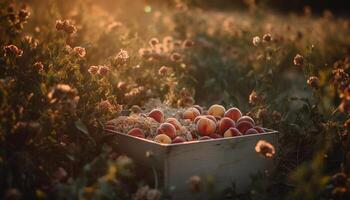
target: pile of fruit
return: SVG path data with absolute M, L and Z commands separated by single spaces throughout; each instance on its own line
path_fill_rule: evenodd
M 248 116 L 243 116 L 241 111 L 235 107 L 230 108 L 227 110 L 223 106 L 215 104 L 211 106 L 206 110 L 197 105 L 186 109 L 178 110 L 174 115 L 174 111 L 163 109 L 153 109 L 148 112 L 142 114 L 141 110 L 136 111 L 128 116 L 121 116 L 108 122 L 106 126 L 108 130 L 113 130 L 133 136 L 141 138 L 145 138 L 160 143 L 166 144 L 187 142 L 201 140 L 207 140 L 228 137 L 235 137 L 237 136 L 263 133 L 266 131 L 261 127 L 256 125 L 254 120 Z

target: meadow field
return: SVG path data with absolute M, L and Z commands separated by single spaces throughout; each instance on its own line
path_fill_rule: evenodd
M 308 1 L 295 1 L 290 7 L 272 0 L 217 1 L 181 0 L 165 1 L 153 0 L 109 0 L 103 1 L 81 0 L 30 0 L 26 1 L 4 0 L 0 2 L 0 199 L 10 200 L 29 199 L 120 199 L 150 200 L 171 199 L 166 190 L 148 182 L 153 176 L 152 171 L 144 169 L 130 158 L 118 152 L 118 140 L 114 135 L 104 131 L 107 127 L 126 132 L 133 128 L 133 123 L 111 124 L 110 121 L 126 115 L 143 116 L 155 109 L 165 112 L 165 116 L 176 116 L 188 123 L 187 111 L 196 116 L 210 111 L 211 105 L 240 108 L 242 115 L 250 116 L 260 126 L 279 131 L 279 145 L 264 144 L 250 147 L 266 159 L 274 159 L 275 165 L 263 173 L 252 175 L 250 190 L 244 193 L 237 193 L 232 185 L 225 188 L 215 188 L 215 181 L 193 174 L 186 183 L 194 199 L 201 199 L 198 195 L 205 193 L 208 199 L 350 199 L 350 21 L 347 8 L 338 1 L 331 3 Z M 200 140 L 204 134 L 191 133 L 191 140 Z M 163 119 L 156 122 L 140 122 L 157 128 Z M 191 130 L 190 125 L 184 125 L 187 133 Z M 223 115 L 214 117 L 219 121 Z

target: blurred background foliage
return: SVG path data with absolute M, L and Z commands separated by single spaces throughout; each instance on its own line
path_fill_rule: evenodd
M 233 188 L 218 188 L 224 192 L 208 195 L 213 199 L 349 199 L 350 142 L 348 114 L 350 110 L 349 76 L 350 24 L 347 14 L 348 6 L 342 0 L 328 1 L 277 1 L 273 0 L 215 1 L 186 0 L 182 1 L 134 1 L 124 0 L 99 2 L 88 0 L 12 1 L 0 1 L 0 126 L 0 197 L 10 199 L 146 199 L 145 194 L 155 199 L 160 199 L 160 191 L 145 185 L 144 172 L 140 172 L 129 158 L 120 155 L 114 150 L 117 143 L 114 138 L 103 131 L 104 123 L 128 110 L 133 105 L 143 106 L 149 99 L 157 98 L 174 107 L 186 107 L 194 103 L 207 106 L 217 102 L 226 106 L 237 106 L 265 126 L 280 131 L 280 144 L 276 167 L 267 173 L 254 176 L 251 191 L 246 194 L 236 194 Z M 161 198 L 168 198 L 163 192 Z

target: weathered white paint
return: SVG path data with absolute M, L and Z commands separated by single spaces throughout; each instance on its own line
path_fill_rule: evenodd
M 131 136 L 121 133 L 117 133 L 118 145 L 119 150 L 132 158 L 137 162 L 148 167 L 155 167 L 159 173 L 163 173 L 163 179 L 159 180 L 162 187 L 169 189 L 171 194 L 174 199 L 193 199 L 193 196 L 189 192 L 187 183 L 189 176 L 198 175 L 204 178 L 209 176 L 213 178 L 216 189 L 224 189 L 230 186 L 234 181 L 237 192 L 248 191 L 252 175 L 270 168 L 273 164 L 273 159 L 264 158 L 259 154 L 255 152 L 255 145 L 260 140 L 264 140 L 269 142 L 277 148 L 277 131 L 270 130 L 266 129 L 267 132 L 262 134 L 241 136 L 229 138 L 223 138 L 210 140 L 196 141 L 187 143 L 173 144 L 160 144 L 144 139 Z M 153 157 L 146 157 L 146 151 L 152 152 Z

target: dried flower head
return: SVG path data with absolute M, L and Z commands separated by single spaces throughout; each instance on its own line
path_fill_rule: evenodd
M 168 36 L 164 37 L 162 42 L 163 42 L 164 45 L 170 45 L 168 44 L 173 43 L 173 37 L 171 36 Z
M 5 53 L 5 56 L 8 56 L 21 57 L 23 53 L 23 50 L 20 49 L 16 46 L 12 44 L 10 45 L 3 46 L 5 47 L 3 48 Z
M 64 32 L 68 34 L 72 34 L 76 32 L 77 30 L 75 26 L 70 22 L 72 21 L 66 20 L 57 20 L 56 23 L 56 30 L 59 31 L 63 30 Z
M 57 84 L 57 85 L 53 87 L 50 91 L 47 96 L 50 104 L 56 104 L 60 106 L 67 106 L 68 109 L 72 111 L 74 111 L 78 103 L 80 98 L 76 89 L 74 89 L 68 85 L 66 84 Z
M 261 42 L 261 40 L 259 36 L 255 36 L 252 41 L 254 46 L 258 46 Z
M 257 113 L 257 118 L 260 119 L 266 119 L 268 115 L 268 111 L 267 108 L 260 108 Z
M 344 98 L 343 98 L 340 105 L 339 106 L 339 110 L 342 112 L 346 113 L 350 113 L 350 99 Z
M 294 65 L 302 67 L 300 66 L 303 66 L 304 62 L 304 57 L 299 54 L 297 54 L 294 58 L 293 62 L 294 64 Z
M 122 49 L 120 49 L 120 50 L 117 55 L 116 55 L 114 59 L 114 63 L 118 66 L 119 65 L 123 65 L 127 63 L 129 59 L 129 55 L 128 52 Z
M 99 65 L 98 74 L 102 76 L 106 76 L 109 72 L 110 71 L 109 67 L 102 65 L 103 66 Z
M 259 140 L 255 147 L 255 151 L 258 153 L 259 153 L 265 157 L 266 157 L 270 158 L 274 156 L 275 152 L 275 149 L 273 145 L 268 142 L 264 140 Z
M 344 69 L 338 68 L 332 71 L 333 79 L 334 84 L 341 90 L 345 89 L 348 86 L 349 82 L 349 74 L 344 71 Z
M 196 176 L 192 176 L 188 179 L 187 183 L 189 187 L 189 189 L 192 193 L 196 193 L 200 192 L 201 188 L 201 178 L 199 176 L 195 175 Z
M 21 22 L 22 20 L 22 22 L 28 19 L 30 15 L 30 13 L 27 7 L 28 6 L 25 6 L 21 8 L 18 14 L 18 16 Z
M 126 90 L 127 86 L 126 82 L 122 81 L 119 81 L 121 82 L 118 82 L 117 87 L 118 89 L 123 91 Z
M 151 57 L 152 53 L 152 51 L 150 49 L 146 48 L 141 48 L 140 50 L 139 48 L 139 53 L 140 57 L 145 58 L 143 59 L 147 59 Z
M 73 49 L 73 53 L 74 51 L 80 58 L 84 58 L 86 54 L 86 52 L 85 48 L 81 47 L 74 47 Z
M 270 34 L 268 33 L 266 33 L 263 37 L 263 41 L 266 42 L 271 42 L 272 40 L 272 38 Z
M 311 88 L 318 89 L 319 85 L 319 78 L 315 76 L 311 76 L 307 81 L 307 83 Z
M 101 101 L 98 105 L 98 107 L 97 107 L 99 111 L 105 113 L 111 111 L 113 109 L 113 105 L 108 101 L 110 100 L 105 100 Z
M 97 74 L 99 70 L 99 66 L 90 66 L 88 70 L 88 72 L 92 75 L 96 75 Z
M 272 118 L 275 123 L 279 123 L 280 122 L 282 118 L 282 114 L 281 113 L 277 111 L 273 111 L 272 114 Z

